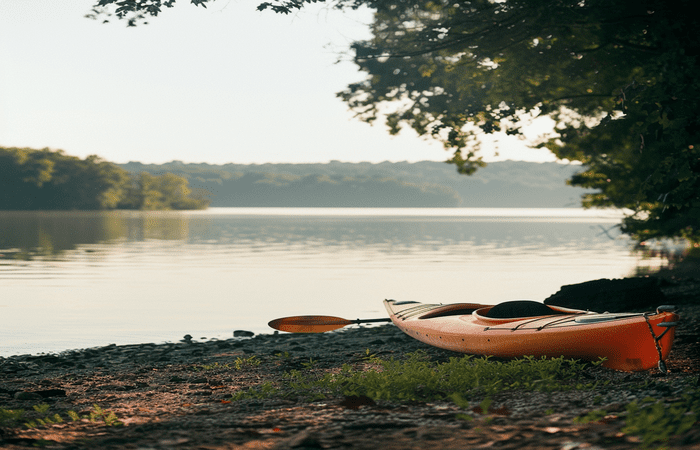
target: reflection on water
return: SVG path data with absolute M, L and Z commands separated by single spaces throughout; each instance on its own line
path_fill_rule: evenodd
M 66 212 L 58 211 L 36 212 L 14 211 L 10 212 L 0 211 L 0 258 L 32 259 L 37 256 L 58 256 L 68 250 L 73 250 L 82 244 L 93 244 L 124 239 L 132 241 L 151 239 L 174 240 L 186 240 L 189 235 L 188 225 L 190 219 L 185 215 L 175 215 L 166 213 L 117 211 L 107 212 Z
M 184 335 L 228 338 L 235 329 L 269 332 L 265 325 L 271 318 L 299 314 L 331 314 L 351 317 L 385 315 L 380 302 L 385 298 L 437 302 L 473 301 L 490 304 L 513 298 L 545 299 L 562 285 L 598 278 L 626 276 L 637 264 L 627 241 L 614 233 L 617 217 L 596 217 L 574 210 L 559 211 L 479 210 L 467 215 L 464 210 L 341 210 L 319 209 L 221 209 L 199 212 L 0 212 L 0 355 L 68 349 L 113 343 L 154 342 L 179 339 Z
M 191 243 L 216 243 L 222 245 L 238 245 L 301 244 L 310 247 L 364 247 L 368 246 L 415 247 L 461 243 L 482 245 L 487 242 L 495 242 L 508 247 L 522 247 L 530 243 L 554 245 L 571 242 L 573 238 L 587 235 L 592 227 L 609 234 L 610 224 L 618 220 L 616 215 L 593 215 L 585 211 L 565 209 L 538 210 L 496 209 L 474 209 L 288 208 L 216 208 L 209 212 L 145 212 L 123 211 L 99 212 L 0 212 L 0 259 L 29 259 L 52 256 L 59 259 L 64 252 L 76 249 L 80 246 L 121 241 L 176 240 Z

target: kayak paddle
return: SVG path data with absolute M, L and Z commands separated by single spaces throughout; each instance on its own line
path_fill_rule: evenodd
M 370 319 L 361 319 L 351 320 L 330 316 L 293 316 L 273 320 L 268 323 L 269 327 L 282 331 L 296 333 L 320 333 L 337 329 L 353 324 L 384 322 L 391 322 L 390 318 Z

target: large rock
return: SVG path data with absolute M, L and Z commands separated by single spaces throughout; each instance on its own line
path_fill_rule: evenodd
M 622 312 L 659 306 L 666 303 L 666 299 L 658 285 L 658 281 L 654 278 L 626 278 L 624 279 L 602 279 L 571 285 L 562 286 L 559 291 L 545 300 L 544 304 L 598 312 Z

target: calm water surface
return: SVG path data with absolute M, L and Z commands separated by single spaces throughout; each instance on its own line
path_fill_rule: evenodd
M 229 338 L 237 328 L 268 334 L 267 321 L 284 315 L 327 314 L 352 318 L 386 317 L 381 301 L 386 298 L 432 302 L 475 302 L 491 304 L 521 298 L 543 300 L 565 284 L 629 275 L 640 261 L 630 251 L 630 243 L 613 229 L 621 214 L 571 209 L 381 209 L 289 208 L 216 208 L 195 212 L 0 212 L 0 356 L 57 351 L 111 344 L 178 341 L 186 334 L 199 338 Z

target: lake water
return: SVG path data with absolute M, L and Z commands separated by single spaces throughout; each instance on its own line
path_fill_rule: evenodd
M 565 284 L 631 275 L 640 261 L 614 227 L 621 213 L 572 209 L 485 209 L 247 208 L 213 208 L 202 212 L 0 212 L 0 356 L 27 353 L 51 352 L 111 344 L 178 341 L 187 333 L 196 338 L 229 338 L 236 329 L 270 334 L 267 321 L 287 315 L 328 314 L 352 319 L 386 317 L 381 301 L 386 298 L 444 303 L 473 302 L 492 304 L 511 299 L 543 300 Z

